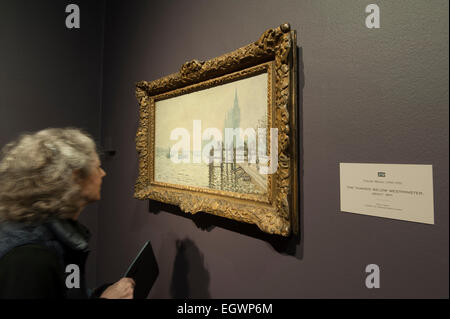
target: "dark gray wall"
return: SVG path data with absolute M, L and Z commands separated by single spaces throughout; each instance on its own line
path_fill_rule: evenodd
M 97 275 L 99 282 L 118 280 L 145 240 L 151 240 L 160 266 L 160 275 L 149 297 L 154 298 L 183 297 L 242 298 L 417 298 L 448 297 L 449 252 L 448 159 L 448 1 L 375 1 L 381 8 L 381 29 L 371 31 L 365 27 L 365 1 L 268 1 L 218 1 L 107 1 L 105 34 L 102 136 L 110 139 L 117 155 L 106 162 L 107 176 L 100 210 Z M 138 124 L 138 106 L 134 94 L 134 83 L 140 80 L 153 80 L 177 71 L 184 62 L 192 59 L 207 60 L 257 40 L 264 30 L 288 21 L 298 33 L 298 43 L 302 66 L 302 94 L 300 100 L 302 127 L 302 193 L 300 242 L 262 235 L 251 226 L 206 216 L 190 217 L 173 208 L 150 203 L 133 199 L 133 188 L 138 169 L 134 140 Z M 339 212 L 339 162 L 433 164 L 435 207 L 435 226 Z M 381 272 L 381 288 L 370 290 L 365 287 L 365 266 L 372 263 L 379 264 Z
M 102 71 L 102 31 L 103 1 L 73 1 L 81 7 L 81 30 L 67 30 L 64 25 L 66 1 L 0 1 L 0 146 L 24 131 L 32 131 L 51 126 L 76 126 L 84 128 L 98 139 L 102 136 L 118 154 L 104 161 L 108 175 L 104 181 L 103 200 L 85 211 L 81 218 L 96 235 L 92 241 L 94 252 L 88 264 L 91 284 L 118 280 L 145 240 L 151 240 L 160 266 L 160 275 L 149 297 L 155 298 L 174 297 L 336 298 L 448 297 L 448 1 L 376 1 L 381 9 L 381 30 L 368 30 L 364 24 L 366 3 L 359 1 L 128 1 L 108 1 L 106 7 L 104 62 Z M 133 84 L 140 80 L 152 80 L 177 71 L 184 62 L 193 59 L 207 60 L 257 40 L 262 31 L 288 21 L 298 32 L 301 63 L 301 131 L 302 135 L 301 230 L 300 242 L 262 234 L 255 227 L 203 214 L 191 217 L 172 207 L 159 205 L 133 199 L 133 188 L 138 168 L 134 139 L 138 121 L 138 111 Z M 339 212 L 339 162 L 412 163 L 433 165 L 435 198 L 435 226 Z M 365 265 L 377 263 L 381 270 L 381 289 L 365 289 Z
M 104 1 L 75 1 L 80 6 L 81 28 L 69 30 L 65 25 L 66 14 L 65 7 L 73 1 L 36 0 L 1 0 L 0 5 L 0 147 L 24 132 L 34 131 L 50 127 L 58 127 L 73 126 L 83 128 L 99 140 L 100 136 L 101 91 L 101 64 L 103 37 L 103 23 Z M 95 262 L 97 219 L 98 205 L 93 205 L 85 210 L 80 218 L 94 233 L 91 243 L 94 251 L 88 263 L 88 283 L 95 284 Z

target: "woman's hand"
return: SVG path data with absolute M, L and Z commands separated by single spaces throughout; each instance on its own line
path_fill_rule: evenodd
M 133 279 L 124 277 L 117 282 L 110 286 L 106 289 L 105 290 L 100 297 L 101 298 L 112 299 L 133 299 L 133 295 L 135 283 Z

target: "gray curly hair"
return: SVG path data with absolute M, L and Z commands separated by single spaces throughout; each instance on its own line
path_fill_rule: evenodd
M 21 135 L 18 139 L 4 146 L 0 154 L 0 221 L 36 222 L 43 221 L 51 217 L 70 218 L 80 210 L 80 198 L 81 188 L 74 178 L 73 173 L 76 169 L 84 177 L 90 175 L 94 159 L 98 156 L 95 143 L 90 135 L 76 128 L 50 128 L 34 133 Z

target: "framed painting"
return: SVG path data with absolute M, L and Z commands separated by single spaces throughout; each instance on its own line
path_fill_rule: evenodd
M 298 232 L 297 163 L 297 90 L 296 32 L 291 30 L 287 23 L 277 28 L 267 30 L 257 41 L 231 52 L 207 61 L 193 60 L 182 65 L 179 72 L 150 82 L 144 81 L 136 83 L 136 94 L 140 109 L 140 119 L 136 139 L 136 146 L 139 156 L 139 173 L 135 188 L 135 197 L 139 199 L 150 199 L 179 206 L 184 212 L 194 214 L 201 211 L 243 222 L 255 224 L 264 232 L 286 236 Z

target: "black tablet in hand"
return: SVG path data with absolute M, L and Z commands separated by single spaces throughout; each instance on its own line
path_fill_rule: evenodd
M 157 263 L 150 241 L 147 241 L 142 248 L 126 272 L 124 277 L 132 278 L 135 282 L 134 295 L 134 299 L 146 299 L 159 273 L 159 269 Z

